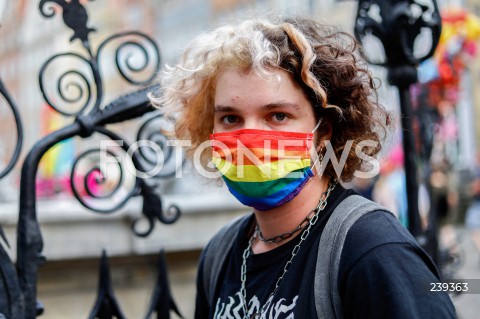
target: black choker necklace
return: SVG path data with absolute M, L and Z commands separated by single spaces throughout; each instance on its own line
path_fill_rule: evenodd
M 294 229 L 290 231 L 280 234 L 274 236 L 269 238 L 265 238 L 257 222 L 255 228 L 254 235 L 264 243 L 278 243 L 283 241 L 291 237 L 296 233 L 304 229 L 308 224 L 309 226 L 310 221 L 316 213 L 316 209 L 310 211 L 304 220 Z M 322 194 L 322 199 L 331 190 L 329 186 L 329 189 Z M 335 186 L 336 184 L 334 181 L 333 185 Z M 331 186 L 331 183 L 328 184 Z
M 294 230 L 283 233 L 269 238 L 265 238 L 260 229 L 258 223 L 255 228 L 255 232 L 258 237 L 262 242 L 269 243 L 278 243 L 287 239 L 291 237 L 297 232 L 305 228 L 309 223 L 309 222 L 315 213 L 315 211 L 311 211 L 307 216 Z

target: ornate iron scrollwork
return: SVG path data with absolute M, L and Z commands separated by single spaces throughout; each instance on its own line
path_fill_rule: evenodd
M 41 0 L 39 4 L 40 13 L 45 17 L 54 17 L 55 11 L 51 6 L 49 12 L 45 12 L 44 8 L 46 4 L 50 2 L 55 3 L 60 6 L 63 10 L 63 20 L 66 26 L 67 26 L 75 32 L 70 39 L 70 43 L 77 39 L 81 40 L 85 47 L 89 41 L 88 36 L 90 32 L 97 31 L 93 28 L 87 27 L 88 15 L 86 10 L 80 2 L 79 0 L 72 0 L 68 1 L 64 0 Z
M 157 90 L 158 86 L 149 86 L 160 68 L 160 52 L 152 38 L 140 32 L 125 32 L 113 35 L 101 42 L 96 51 L 92 48 L 89 37 L 95 29 L 87 25 L 88 19 L 87 11 L 79 0 L 40 0 L 39 5 L 40 12 L 44 17 L 51 18 L 61 10 L 65 25 L 74 31 L 69 41 L 80 40 L 87 54 L 75 52 L 67 52 L 56 54 L 46 61 L 41 68 L 39 75 L 39 85 L 45 100 L 54 110 L 63 115 L 74 117 L 73 123 L 49 134 L 37 142 L 28 153 L 22 167 L 20 191 L 19 216 L 17 230 L 17 282 L 3 281 L 5 290 L 16 300 L 9 306 L 0 305 L 0 312 L 7 310 L 11 318 L 34 318 L 44 310 L 36 297 L 37 270 L 46 259 L 42 256 L 43 244 L 41 231 L 36 212 L 36 175 L 41 158 L 52 147 L 62 141 L 76 136 L 87 138 L 96 133 L 119 143 L 120 150 L 129 155 L 132 166 L 140 173 L 145 173 L 150 171 L 154 154 L 141 148 L 129 153 L 132 145 L 121 136 L 104 126 L 138 118 L 148 113 L 153 114 L 139 130 L 137 137 L 142 139 L 151 137 L 154 145 L 163 150 L 163 165 L 172 159 L 172 153 L 165 149 L 166 138 L 149 132 L 148 128 L 163 117 L 150 104 L 146 93 Z M 100 153 L 94 149 L 80 154 L 74 163 L 71 175 L 72 187 L 73 192 L 81 204 L 95 212 L 110 213 L 120 209 L 131 197 L 138 196 L 143 198 L 142 217 L 132 221 L 132 228 L 137 236 L 146 236 L 151 233 L 157 220 L 166 224 L 174 223 L 180 215 L 179 208 L 173 205 L 164 210 L 160 194 L 156 190 L 153 181 L 135 175 L 129 185 L 127 192 L 121 184 L 128 179 L 122 163 L 115 164 L 118 170 L 117 176 L 119 184 L 113 184 L 105 194 L 99 188 L 109 183 L 107 171 L 102 168 L 100 163 L 95 163 L 85 171 L 79 179 L 76 175 L 86 159 Z M 115 55 L 116 70 L 121 78 L 131 84 L 144 87 L 137 91 L 120 97 L 104 107 L 104 84 L 102 78 L 100 59 L 107 51 L 107 47 L 112 48 Z M 108 314 L 110 310 L 103 307 L 105 303 L 115 304 L 114 295 L 110 293 L 100 294 L 93 312 L 100 318 L 107 318 L 111 315 L 124 316 L 119 312 Z M 170 177 L 178 167 L 165 165 L 165 169 L 156 172 L 155 177 Z M 116 202 L 109 206 L 94 206 L 93 201 L 116 198 Z M 143 230 L 138 229 L 140 219 L 146 219 L 149 225 Z M 117 154 L 110 151 L 103 152 L 114 159 Z M 100 280 L 106 284 L 104 291 L 109 292 L 108 280 Z M 171 298 L 168 290 L 166 296 L 164 291 L 160 296 Z M 64 64 L 60 63 L 64 58 L 72 63 Z M 68 65 L 65 71 L 58 68 L 62 65 Z M 50 83 L 56 83 L 52 91 Z M 138 54 L 133 56 L 132 49 Z M 157 300 L 155 304 L 164 304 Z M 2 266 L 2 271 L 8 268 Z
M 56 54 L 42 66 L 39 77 L 41 91 L 46 101 L 58 112 L 64 115 L 76 116 L 76 121 L 80 123 L 83 129 L 80 135 L 86 137 L 96 132 L 116 141 L 122 141 L 124 151 L 128 152 L 127 142 L 124 138 L 113 132 L 104 128 L 104 125 L 129 119 L 133 117 L 134 108 L 122 111 L 122 105 L 128 104 L 129 98 L 142 99 L 142 95 L 135 97 L 128 95 L 101 109 L 103 94 L 103 87 L 99 59 L 107 46 L 122 38 L 128 39 L 117 44 L 115 51 L 116 68 L 123 79 L 132 84 L 142 86 L 148 85 L 154 78 L 159 69 L 160 63 L 160 56 L 158 48 L 153 40 L 148 36 L 139 32 L 124 32 L 110 36 L 100 44 L 96 53 L 92 51 L 88 35 L 96 29 L 87 26 L 88 16 L 84 7 L 77 1 L 41 0 L 39 7 L 42 15 L 49 18 L 55 15 L 54 6 L 47 7 L 47 4 L 59 6 L 63 11 L 63 19 L 66 25 L 75 32 L 69 41 L 80 40 L 88 53 L 87 57 L 71 52 Z M 78 190 L 75 174 L 81 159 L 92 154 L 96 151 L 90 150 L 80 155 L 74 164 L 71 176 L 71 184 L 74 194 L 82 205 L 92 210 L 103 213 L 116 211 L 133 196 L 142 195 L 141 187 L 146 187 L 144 182 L 137 180 L 131 190 L 125 193 L 123 198 L 109 207 L 96 207 L 87 200 L 103 197 L 92 192 L 90 185 L 100 186 L 99 182 L 106 183 L 105 174 L 99 166 L 84 175 L 84 197 Z M 58 77 L 56 92 L 59 99 L 67 105 L 77 104 L 77 108 L 70 110 L 64 110 L 50 98 L 45 85 L 47 69 L 61 58 L 72 58 L 87 67 L 82 70 L 70 69 L 61 73 Z M 145 171 L 144 165 L 152 162 L 144 148 L 139 148 L 138 152 L 130 153 L 136 170 L 140 172 Z M 173 175 L 173 170 L 157 172 L 156 177 L 167 177 Z M 129 48 L 135 50 L 137 59 L 142 61 L 135 64 L 132 52 L 121 54 Z M 149 119 L 140 129 L 138 135 L 144 137 L 142 133 L 153 120 Z M 125 176 L 124 167 L 119 161 L 119 177 L 123 180 Z M 162 221 L 172 222 L 171 213 L 169 218 L 164 217 L 161 213 L 157 213 L 158 219 Z M 120 184 L 110 194 L 109 199 L 120 192 Z M 163 147 L 162 154 L 167 154 L 168 161 L 170 152 Z M 142 75 L 143 79 L 137 79 L 134 75 Z M 95 99 L 91 98 L 93 92 L 97 93 Z M 92 179 L 92 174 L 97 174 L 96 178 Z M 141 91 L 139 95 L 148 93 Z M 147 213 L 147 219 L 152 222 Z M 133 113 L 124 113 L 131 110 Z M 88 178 L 92 183 L 87 183 Z M 155 118 L 162 116 L 158 114 Z M 89 70 L 89 74 L 84 73 Z
M 68 2 L 64 0 L 41 0 L 39 7 L 43 16 L 50 18 L 56 14 L 54 3 L 63 8 L 63 19 L 66 25 L 75 32 L 70 39 L 71 42 L 77 39 L 81 41 L 87 53 L 87 57 L 74 52 L 59 53 L 53 56 L 45 62 L 40 71 L 39 78 L 40 88 L 46 102 L 59 113 L 68 116 L 79 116 L 88 112 L 92 114 L 99 111 L 101 107 L 104 93 L 99 61 L 105 50 L 109 45 L 116 45 L 115 52 L 115 66 L 121 77 L 129 83 L 139 86 L 149 85 L 155 77 L 160 67 L 160 55 L 159 50 L 153 39 L 146 34 L 134 31 L 115 34 L 104 40 L 99 46 L 97 51 L 93 53 L 88 34 L 96 30 L 87 26 L 88 17 L 86 10 L 77 0 Z M 63 59 L 70 63 L 56 63 L 55 68 L 68 65 L 68 69 L 64 71 L 56 71 L 57 82 L 53 77 L 46 74 L 52 64 Z M 49 92 L 45 84 L 46 79 L 51 83 L 57 83 L 56 92 Z M 65 110 L 57 103 L 63 103 L 71 108 Z M 76 68 L 70 68 L 73 63 Z M 48 13 L 44 10 L 48 8 Z M 127 40 L 115 42 L 123 39 Z M 95 94 L 94 99 L 91 94 Z M 132 53 L 133 49 L 136 54 Z
M 361 0 L 359 1 L 355 27 L 355 35 L 361 41 L 369 34 L 377 38 L 381 43 L 385 51 L 386 61 L 376 61 L 367 55 L 366 57 L 369 63 L 390 67 L 407 63 L 411 65 L 415 65 L 427 59 L 432 56 L 437 46 L 439 40 L 441 29 L 441 19 L 436 1 L 431 0 L 426 3 L 413 0 L 397 0 L 393 1 L 377 0 Z M 431 44 L 427 51 L 420 54 L 414 53 L 415 42 L 423 30 L 429 32 L 431 39 Z

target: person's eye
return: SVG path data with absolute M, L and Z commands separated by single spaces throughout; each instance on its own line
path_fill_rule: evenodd
M 287 114 L 283 113 L 276 113 L 271 116 L 273 117 L 271 117 L 273 121 L 278 122 L 283 122 L 287 120 L 288 118 Z
M 239 121 L 238 116 L 232 115 L 228 115 L 226 116 L 225 116 L 221 119 L 223 124 L 230 125 L 236 124 Z

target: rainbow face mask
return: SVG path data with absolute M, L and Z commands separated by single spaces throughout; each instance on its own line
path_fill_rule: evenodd
M 313 132 L 309 133 L 276 131 L 251 129 L 242 129 L 237 131 L 216 133 L 210 135 L 212 146 L 212 162 L 221 174 L 231 192 L 240 202 L 257 210 L 264 211 L 280 206 L 294 198 L 314 175 L 311 169 L 310 149 L 313 144 Z

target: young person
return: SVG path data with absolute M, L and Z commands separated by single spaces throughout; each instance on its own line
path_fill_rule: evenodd
M 392 214 L 366 200 L 359 200 L 353 191 L 343 188 L 341 184 L 363 174 L 375 174 L 377 169 L 374 157 L 381 148 L 381 141 L 389 123 L 387 114 L 377 101 L 375 84 L 366 64 L 360 57 L 358 45 L 351 36 L 308 19 L 299 18 L 282 20 L 252 19 L 237 25 L 223 26 L 201 35 L 193 41 L 176 66 L 168 68 L 162 75 L 161 91 L 151 102 L 176 117 L 176 137 L 192 141 L 191 153 L 206 141 L 212 144 L 202 155 L 204 165 L 211 161 L 222 176 L 232 194 L 242 203 L 253 208 L 253 212 L 229 224 L 214 237 L 203 252 L 199 267 L 195 318 L 454 318 L 456 312 L 446 292 L 431 292 L 426 288 L 430 282 L 439 282 L 438 271 L 428 256 Z M 341 219 L 348 214 L 353 221 L 348 226 L 326 226 L 329 220 Z

